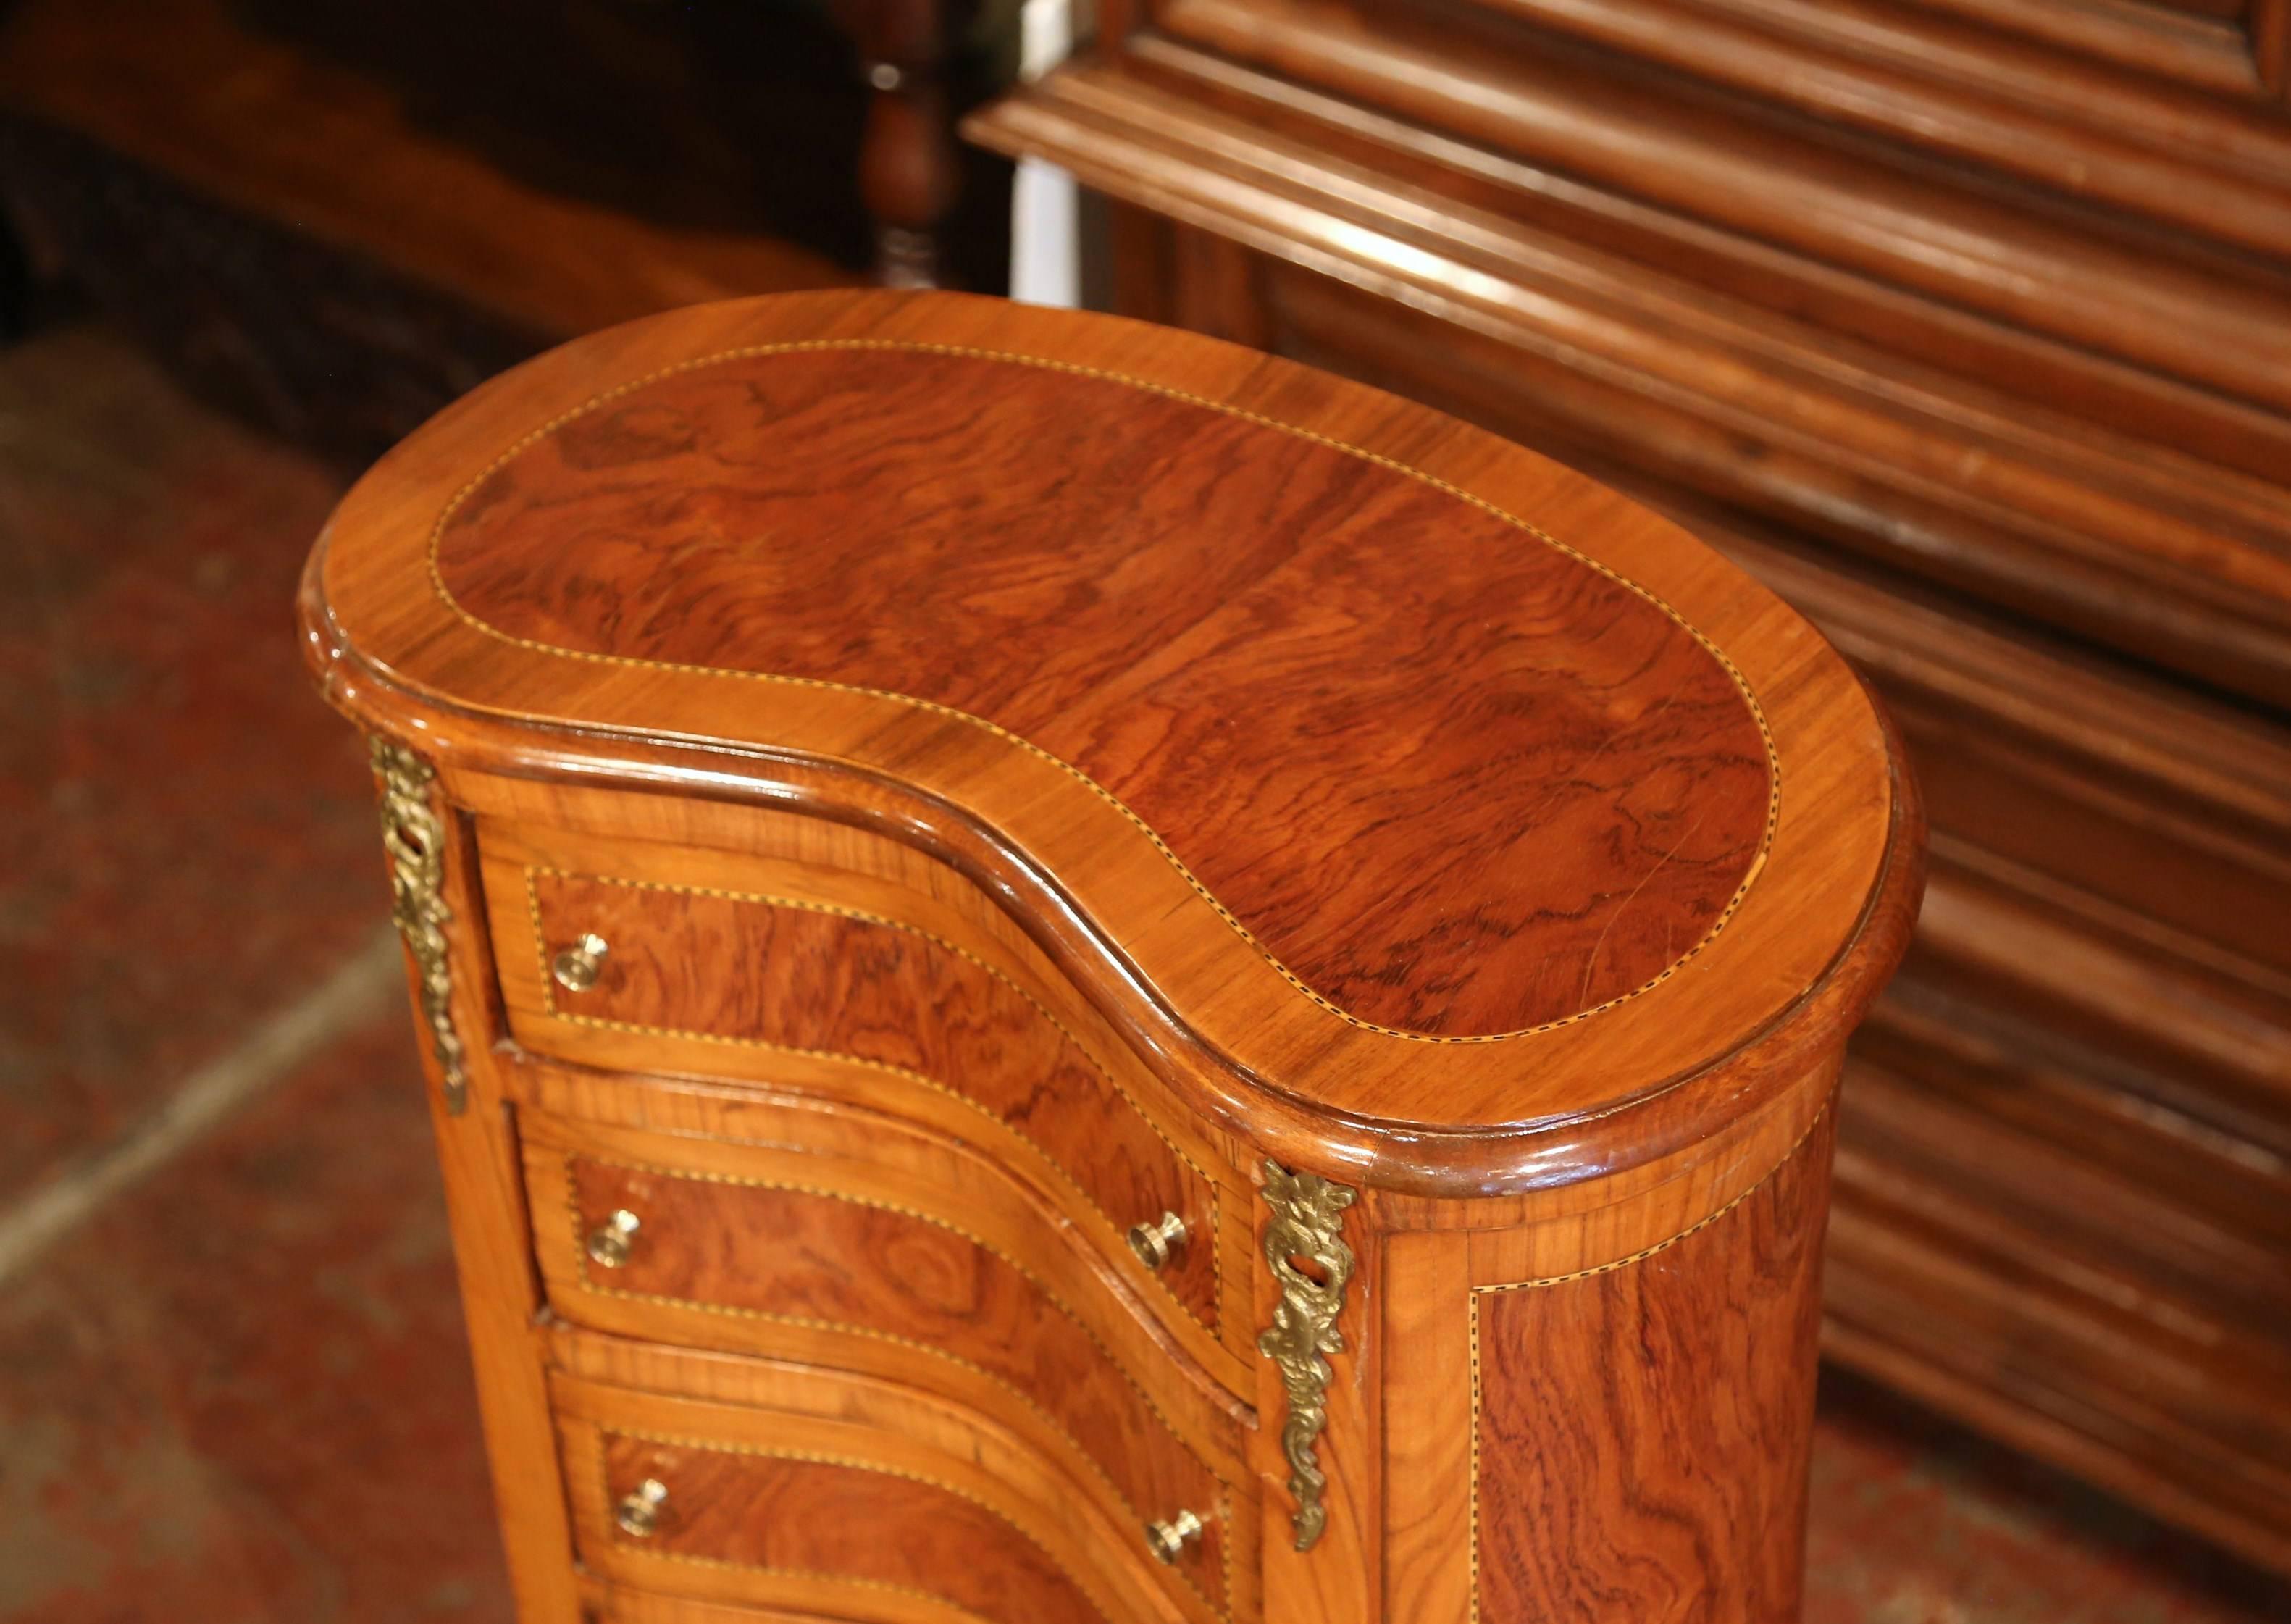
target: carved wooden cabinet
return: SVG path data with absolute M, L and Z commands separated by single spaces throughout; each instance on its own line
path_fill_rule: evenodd
M 2233 0 L 1125 0 L 1096 51 L 974 121 L 979 140 L 1065 165 L 1114 199 L 1117 307 L 1297 358 L 1459 413 L 1656 504 L 1762 575 L 1861 665 L 1899 720 L 1933 821 L 1933 893 L 1903 973 L 1858 1037 L 1843 1097 L 1825 1340 L 1837 1358 L 2279 1569 L 2291 1564 L 2291 7 Z
M 484 386 L 398 447 L 349 494 L 313 556 L 301 610 L 309 653 L 330 699 L 372 735 L 504 1530 L 526 1620 L 949 1624 L 1785 1620 L 1796 1615 L 1833 1094 L 1845 1034 L 1903 951 L 1919 885 L 1922 824 L 1878 708 L 1807 623 L 1669 522 L 1578 475 L 1423 407 L 1237 347 L 1138 324 L 947 295 L 847 292 L 704 306 L 584 338 Z

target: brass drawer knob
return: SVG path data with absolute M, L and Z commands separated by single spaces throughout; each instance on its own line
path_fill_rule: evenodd
M 586 992 L 595 985 L 610 947 L 606 940 L 593 933 L 583 933 L 576 942 L 555 953 L 551 965 L 552 977 L 566 990 L 575 993 Z
M 1145 1530 L 1148 1549 L 1156 1559 L 1165 1564 L 1174 1564 L 1183 1554 L 1188 1543 L 1198 1540 L 1205 1527 L 1202 1519 L 1190 1510 L 1180 1510 L 1170 1520 L 1148 1523 Z
M 631 1210 L 621 1209 L 614 1211 L 604 1223 L 591 1231 L 586 1238 L 585 1248 L 588 1257 L 600 1267 L 616 1269 L 629 1262 L 634 1240 L 641 1226 L 641 1219 Z
M 1128 1232 L 1128 1242 L 1132 1250 L 1148 1269 L 1158 1270 L 1165 1266 L 1187 1238 L 1188 1231 L 1184 1219 L 1175 1212 L 1165 1212 L 1158 1223 L 1134 1225 Z
M 635 1539 L 650 1539 L 657 1531 L 662 1513 L 665 1507 L 669 1492 L 665 1484 L 656 1479 L 647 1478 L 637 1489 L 623 1496 L 616 1504 L 615 1523 L 623 1532 Z

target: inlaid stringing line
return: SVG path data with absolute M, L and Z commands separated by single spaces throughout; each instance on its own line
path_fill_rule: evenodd
M 1703 951 L 1734 917 L 1763 871 L 1778 827 L 1781 800 L 1781 768 L 1770 722 L 1742 671 L 1710 638 L 1653 591 L 1488 500 L 1407 463 L 1300 426 L 1132 375 L 1043 358 L 962 346 L 899 340 L 821 339 L 744 346 L 677 363 L 604 391 L 525 433 L 454 493 L 431 527 L 427 546 L 428 574 L 433 594 L 454 616 L 482 635 L 527 651 L 593 663 L 772 683 L 888 700 L 978 728 L 1069 776 L 1137 828 L 1189 886 L 1262 961 L 1312 1002 L 1353 1027 L 1405 1041 L 1439 1044 L 1486 1044 L 1539 1035 L 1604 1013 L 1659 987 Z M 1688 635 L 1729 675 L 1755 721 L 1766 753 L 1770 789 L 1762 841 L 1738 888 L 1705 933 L 1689 950 L 1648 981 L 1597 1005 L 1539 1025 L 1498 1033 L 1444 1034 L 1419 1033 L 1363 1020 L 1314 990 L 1262 944 L 1137 812 L 1076 766 L 991 720 L 950 705 L 888 690 L 830 680 L 581 650 L 518 636 L 494 626 L 459 602 L 445 582 L 439 557 L 445 531 L 458 510 L 483 483 L 527 448 L 598 407 L 662 380 L 732 361 L 784 354 L 840 350 L 899 351 L 992 361 L 1113 382 L 1215 412 L 1339 452 L 1441 491 L 1537 539 L 1648 602 Z

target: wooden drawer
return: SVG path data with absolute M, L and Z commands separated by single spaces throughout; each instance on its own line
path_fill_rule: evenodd
M 617 1588 L 607 1589 L 599 1586 L 588 1599 L 586 1618 L 595 1624 L 845 1624 L 851 1615 L 834 1616 L 775 1607 L 759 1608 Z
M 587 1617 L 596 1624 L 847 1624 L 852 1614 L 831 1615 L 776 1607 L 761 1608 L 617 1588 L 607 1589 L 599 1586 L 588 1600 Z
M 993 301 L 841 293 L 706 307 L 619 330 L 510 374 L 390 459 L 348 501 L 308 579 L 304 645 L 334 697 L 370 726 L 518 1604 L 530 1624 L 565 1624 L 618 1591 L 719 1607 L 913 1624 L 1260 1624 L 1270 1595 L 1282 1624 L 1459 1624 L 1480 1617 L 1781 1620 L 1798 1588 L 1827 1115 L 1845 1034 L 1901 956 L 1919 885 L 1917 803 L 1859 679 L 1779 601 L 1651 511 L 1424 409 L 1228 345 Z M 1123 1230 L 1171 1213 L 1189 1234 L 1167 1270 L 1129 1254 Z M 1751 1395 L 1739 1377 L 1767 1321 L 1793 1332 Z
M 619 1387 L 559 1372 L 551 1382 L 578 1551 L 585 1569 L 614 1588 L 827 1618 L 902 1624 L 922 1619 L 1014 1624 L 1200 1624 L 1233 1616 L 1195 1585 L 1223 1596 L 1226 1544 L 1196 1540 L 1174 1570 L 1151 1561 L 1139 1528 L 1098 1526 L 1097 1510 L 1052 1467 L 990 1427 L 884 1384 L 832 1371 L 760 1366 L 748 1387 L 760 1403 L 738 1404 Z M 680 1615 L 677 1608 L 631 1606 L 631 1616 Z
M 1238 1404 L 1136 1305 L 1126 1285 L 1029 1206 L 997 1168 L 887 1119 L 816 1107 L 784 1109 L 768 1143 L 736 1144 L 525 1114 L 521 1138 L 539 1259 L 551 1309 L 566 1323 L 655 1343 L 772 1357 L 856 1372 L 926 1391 L 990 1421 L 1059 1466 L 1134 1544 L 1146 1524 L 1192 1510 L 1207 1526 L 1164 1578 L 1210 1616 L 1226 1617 L 1226 1521 L 1242 1473 Z
M 1085 1200 L 1107 1258 L 1215 1334 L 1220 1328 L 1219 1191 L 1202 1163 L 1162 1130 L 1131 1090 L 1050 1007 L 1009 951 L 925 897 L 827 869 L 490 824 L 480 831 L 510 1029 L 530 1050 L 608 1065 L 719 1072 L 792 1081 L 791 1061 L 820 1057 L 853 1062 L 910 1091 L 954 1100 L 1018 1138 Z M 573 991 L 551 971 L 557 954 L 591 936 L 607 944 L 591 985 Z M 1157 1269 L 1142 1263 L 1126 1239 L 1132 1227 L 1163 1223 L 1174 1214 L 1186 1232 Z

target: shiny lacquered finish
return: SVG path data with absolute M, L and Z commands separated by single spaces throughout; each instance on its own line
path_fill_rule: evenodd
M 1071 173 L 1106 203 L 1112 308 L 1297 358 L 1452 410 L 1658 502 L 1803 611 L 1864 671 L 1900 723 L 1944 857 L 1906 978 L 1862 1028 L 1845 1091 L 1825 1289 L 1828 1350 L 1867 1375 L 2281 1573 L 2290 1574 L 2291 1161 L 2291 4 L 2261 0 L 1139 0 L 1105 12 L 1093 46 L 969 118 L 974 141 Z
M 653 1342 L 892 1375 L 1026 1433 L 1129 1526 L 1172 1518 L 1180 1508 L 1204 1507 L 1184 1559 L 1170 1562 L 1179 1594 L 1224 1608 L 1229 1510 L 1242 1474 L 1234 1401 L 1185 1357 L 1137 1338 L 1133 1288 L 1097 1256 L 1052 1232 L 1032 1202 L 994 1168 L 888 1119 L 787 1111 L 770 1125 L 687 1116 L 679 1136 L 565 1120 L 534 1110 L 522 1120 L 535 1244 L 552 1314 L 567 1323 Z M 608 1269 L 575 1239 L 612 1230 L 617 1213 L 643 1211 L 642 1243 Z M 677 1109 L 652 1083 L 627 1087 L 664 1113 Z
M 1154 1273 L 1154 1298 L 1218 1331 L 1221 1270 L 1211 1248 L 1184 1249 L 1173 1234 L 1216 1231 L 1221 1199 L 1200 1157 L 1175 1141 L 1146 1111 L 1136 1089 L 986 944 L 952 935 L 921 899 L 811 886 L 797 896 L 770 870 L 740 872 L 722 861 L 701 866 L 681 849 L 621 840 L 593 844 L 559 832 L 487 826 L 478 835 L 493 876 L 496 945 L 504 961 L 510 1028 L 531 1049 L 578 1059 L 613 1054 L 629 1037 L 679 1044 L 679 1069 L 771 1071 L 787 1055 L 829 1057 L 869 1066 L 890 1087 L 904 1079 L 911 1097 L 948 1095 L 1025 1138 L 1079 1189 L 1110 1229 L 1145 1211 L 1178 1221 Z M 615 958 L 575 992 L 559 973 L 529 974 L 569 919 L 600 923 L 620 945 Z
M 855 294 L 727 304 L 599 335 L 490 384 L 386 458 L 342 506 L 305 595 L 312 654 L 338 703 L 424 765 L 442 949 L 428 1005 L 468 1073 L 469 1109 L 438 1118 L 525 1624 L 727 1612 L 887 1623 L 1100 1619 L 1107 1624 L 1497 1624 L 1631 1588 L 1638 1624 L 1782 1624 L 1793 1611 L 1814 1275 L 1841 1042 L 1899 956 L 1918 888 L 1920 823 L 1881 716 L 1836 655 L 1777 600 L 1645 509 L 1446 418 L 1309 371 L 1136 325 L 943 296 Z M 1582 1469 L 1539 1472 L 1528 1437 L 1560 1435 Z
M 443 593 L 498 634 L 639 665 L 699 667 L 897 694 L 1009 732 L 1067 762 L 1143 820 L 1271 957 L 1351 1017 L 1418 1033 L 1468 1036 L 1534 1028 L 1629 994 L 1668 969 L 1720 925 L 1766 848 L 1775 776 L 1759 706 L 1723 658 L 1654 598 L 1435 482 L 1113 371 L 1046 370 L 1018 357 L 835 342 L 726 355 L 628 389 L 503 459 L 445 521 L 432 550 Z M 629 567 L 632 551 L 674 550 L 679 569 L 648 579 L 640 622 L 585 590 Z M 1247 800 L 1207 792 L 1203 768 L 1230 760 L 1253 775 L 1282 764 Z M 1205 505 L 1251 502 L 1249 528 L 1200 522 Z M 1470 570 L 1426 571 L 1431 548 L 1471 558 Z M 1076 470 L 1053 486 L 1019 477 L 1035 462 Z M 1149 753 L 1130 743 L 1146 716 L 1164 736 Z M 1015 639 L 1036 649 L 1024 664 L 989 657 Z M 1310 754 L 1281 750 L 1300 730 L 1322 742 Z M 841 560 L 864 548 L 871 568 L 848 578 Z M 1363 839 L 1397 824 L 1407 840 Z

